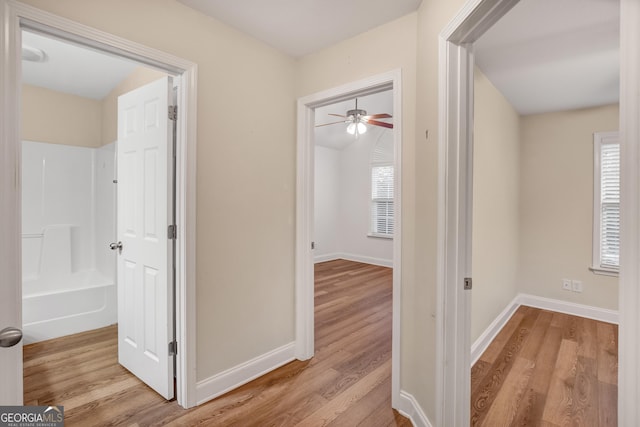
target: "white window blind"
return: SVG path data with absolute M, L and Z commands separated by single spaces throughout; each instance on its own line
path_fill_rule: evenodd
M 594 252 L 593 268 L 595 272 L 600 269 L 606 271 L 617 271 L 619 267 L 620 227 L 620 147 L 617 132 L 603 132 L 594 134 L 594 157 L 595 161 L 594 174 Z
M 394 217 L 394 208 L 393 204 L 394 192 L 394 173 L 393 166 L 389 165 L 374 165 L 371 169 L 372 204 L 371 215 L 372 233 L 376 234 L 393 235 Z

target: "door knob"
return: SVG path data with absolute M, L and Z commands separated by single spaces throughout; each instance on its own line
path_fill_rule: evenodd
M 111 244 L 109 246 L 111 250 L 118 250 L 120 254 L 122 251 L 123 245 L 121 241 L 116 242 L 109 243 Z
M 0 347 L 11 347 L 19 343 L 22 338 L 22 332 L 20 329 L 13 327 L 8 327 L 0 331 Z

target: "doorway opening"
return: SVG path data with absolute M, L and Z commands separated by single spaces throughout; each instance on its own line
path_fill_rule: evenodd
M 163 73 L 132 62 L 23 30 L 22 96 L 23 114 L 22 169 L 22 226 L 23 328 L 24 345 L 117 325 L 118 362 L 166 399 L 174 398 L 174 353 L 167 354 L 167 345 L 175 341 L 173 260 L 173 243 L 165 231 L 174 221 L 174 197 L 173 130 L 166 110 L 174 104 L 172 79 Z M 47 392 L 44 383 L 32 388 L 33 378 L 25 374 L 25 401 L 41 400 L 29 394 Z M 36 60 L 29 60 L 34 52 L 41 54 Z M 55 105 L 55 111 L 45 111 L 47 105 Z
M 195 212 L 195 85 L 196 65 L 189 62 L 111 35 L 38 10 L 32 7 L 18 3 L 12 3 L 5 6 L 7 19 L 2 19 L 3 39 L 9 48 L 3 51 L 3 73 L 2 88 L 5 95 L 2 115 L 7 119 L 2 134 L 2 149 L 7 155 L 7 166 L 18 178 L 22 176 L 22 141 L 20 125 L 22 117 L 20 109 L 22 72 L 21 59 L 22 30 L 61 40 L 96 51 L 129 60 L 173 76 L 176 83 L 176 125 L 171 133 L 175 135 L 175 209 L 175 222 L 174 229 L 175 265 L 170 274 L 175 275 L 175 292 L 166 310 L 175 313 L 175 343 L 161 346 L 162 350 L 178 352 L 175 362 L 176 398 L 182 407 L 195 406 Z M 18 253 L 7 273 L 17 288 L 7 289 L 8 294 L 17 297 L 14 306 L 14 297 L 3 299 L 4 305 L 13 306 L 5 311 L 10 324 L 18 324 L 22 316 L 22 276 L 20 255 L 22 251 L 20 194 L 22 190 L 21 179 L 16 179 L 17 186 L 3 182 L 2 192 L 7 195 L 7 202 L 3 207 L 9 214 L 3 227 L 9 246 L 16 248 Z M 22 371 L 22 342 L 3 354 L 3 368 L 19 376 L 7 375 L 7 384 L 3 391 L 3 401 L 21 403 L 23 399 Z M 76 252 L 69 249 L 65 259 L 72 268 L 97 262 L 77 253 L 82 237 L 67 223 L 65 227 L 52 227 L 51 236 L 58 234 L 58 240 L 72 247 L 76 242 Z M 104 161 L 86 167 L 90 169 L 101 164 L 107 169 L 109 155 L 99 156 L 93 153 L 89 157 L 99 157 Z M 167 96 L 171 96 L 173 91 L 167 86 Z M 168 231 L 163 229 L 161 236 L 166 237 Z M 95 236 L 90 236 L 87 241 L 95 240 Z M 95 217 L 88 222 L 98 222 Z
M 444 425 L 469 424 L 468 404 L 461 409 L 455 402 L 469 402 L 469 325 L 470 296 L 463 288 L 464 278 L 471 275 L 471 212 L 472 174 L 473 80 L 473 65 L 472 44 L 518 2 L 511 0 L 485 0 L 463 9 L 440 34 L 440 140 L 439 205 L 438 320 L 438 357 L 437 366 L 440 371 L 438 382 L 437 423 Z M 640 17 L 640 9 L 632 2 L 621 1 L 621 78 L 620 105 L 621 131 L 637 137 L 638 129 L 628 124 L 637 119 L 637 99 L 630 99 L 626 94 L 625 87 L 638 88 L 637 73 L 631 72 L 637 65 L 639 58 L 633 29 Z M 630 318 L 629 309 L 637 304 L 637 291 L 629 291 L 629 285 L 637 283 L 638 271 L 626 249 L 637 255 L 637 223 L 637 204 L 623 201 L 622 213 L 626 210 L 631 222 L 622 225 L 626 232 L 621 232 L 621 272 L 620 289 L 620 335 L 637 344 L 637 336 L 626 335 L 637 323 L 637 317 Z M 627 194 L 622 188 L 621 201 L 634 196 L 637 183 L 636 160 L 627 160 L 622 156 L 621 168 L 623 176 L 627 175 Z M 620 389 L 635 395 L 636 391 L 626 387 L 636 380 L 632 374 L 628 380 L 623 373 L 624 359 L 635 354 L 634 346 L 626 347 L 620 338 Z M 627 421 L 633 423 L 637 416 L 637 409 L 626 408 L 622 399 L 619 403 L 619 415 L 628 414 Z M 622 139 L 620 148 L 637 154 L 636 139 Z
M 387 73 L 311 95 L 298 100 L 298 139 L 297 184 L 296 253 L 296 357 L 302 361 L 313 357 L 315 350 L 314 344 L 315 334 L 314 304 L 315 224 L 314 216 L 315 180 L 315 129 L 317 111 L 322 107 L 363 97 L 388 91 L 392 94 L 393 116 L 392 148 L 393 152 L 393 188 L 394 224 L 392 250 L 392 352 L 392 407 L 398 408 L 400 396 L 400 294 L 401 272 L 401 136 L 401 74 L 400 69 Z M 362 222 L 369 222 L 366 218 Z

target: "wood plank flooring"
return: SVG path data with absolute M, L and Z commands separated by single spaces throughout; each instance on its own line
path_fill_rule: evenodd
M 296 426 L 411 426 L 409 421 L 391 409 L 391 344 L 392 270 L 387 268 L 339 260 L 316 264 L 315 312 L 315 357 L 308 361 L 295 361 L 208 403 L 188 410 L 180 408 L 174 400 L 168 403 L 117 363 L 117 339 L 115 326 L 25 346 L 24 355 L 25 405 L 64 405 L 66 426 L 124 425 L 129 426 Z
M 471 375 L 472 400 L 471 405 L 471 425 L 491 427 L 498 426 L 535 426 L 552 427 L 565 425 L 612 427 L 617 425 L 618 329 L 616 325 L 559 313 L 522 306 L 516 312 L 472 368 Z

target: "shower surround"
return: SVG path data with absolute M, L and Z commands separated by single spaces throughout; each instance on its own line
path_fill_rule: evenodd
M 116 203 L 114 179 L 115 170 L 114 153 L 115 143 L 96 148 L 23 141 L 22 146 L 22 265 L 23 287 L 23 331 L 26 344 L 106 326 L 117 322 L 117 299 L 115 281 L 115 253 L 107 247 L 115 238 L 115 209 Z

